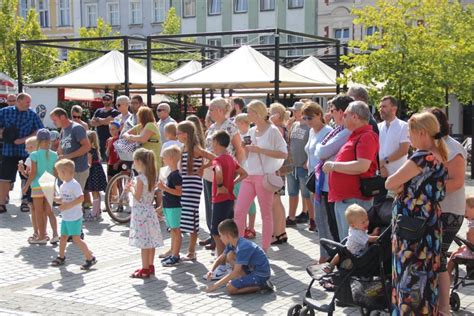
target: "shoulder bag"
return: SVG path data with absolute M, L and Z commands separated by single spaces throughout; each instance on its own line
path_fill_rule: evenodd
M 395 231 L 397 236 L 405 240 L 414 242 L 415 241 L 421 241 L 425 233 L 426 225 L 426 219 L 422 217 L 414 217 L 406 216 L 398 213 L 396 220 L 396 227 Z
M 360 190 L 363 196 L 368 197 L 372 197 L 377 195 L 381 193 L 385 188 L 385 179 L 380 174 L 379 156 L 377 152 L 376 161 L 378 174 L 372 177 L 366 178 L 360 178 Z M 356 147 L 360 140 L 360 137 L 355 144 L 354 148 L 355 160 L 357 160 L 357 156 Z
M 263 185 L 265 189 L 274 193 L 278 192 L 284 185 L 283 179 L 275 173 L 266 173 L 265 171 L 263 162 L 260 154 L 257 154 L 259 158 L 260 163 L 262 167 L 262 171 L 264 172 L 263 183 Z M 255 143 L 256 145 L 256 140 Z

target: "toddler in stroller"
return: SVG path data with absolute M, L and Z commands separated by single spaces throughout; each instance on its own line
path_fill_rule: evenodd
M 460 308 L 460 298 L 456 291 L 460 286 L 464 287 L 474 285 L 474 282 L 467 283 L 467 280 L 474 279 L 474 197 L 468 197 L 466 200 L 466 210 L 465 217 L 468 222 L 468 229 L 466 239 L 456 236 L 453 241 L 460 247 L 456 251 L 451 254 L 447 267 L 447 271 L 453 278 L 453 286 L 450 297 L 450 306 L 453 311 L 458 311 Z M 466 275 L 460 278 L 459 267 L 461 265 L 466 265 Z
M 325 273 L 320 265 L 309 265 L 306 269 L 312 279 L 307 289 L 302 305 L 298 304 L 291 307 L 287 315 L 314 315 L 315 310 L 327 313 L 329 315 L 334 315 L 336 300 L 339 306 L 358 306 L 362 315 L 367 315 L 374 310 L 389 310 L 390 304 L 390 279 L 391 267 L 390 262 L 391 258 L 390 243 L 391 228 L 389 220 L 387 223 L 381 223 L 385 228 L 379 236 L 369 236 L 375 240 L 367 246 L 369 238 L 368 234 L 361 253 L 353 254 L 347 247 L 348 237 L 340 243 L 325 239 L 320 239 L 320 245 L 325 248 L 330 256 L 338 258 L 339 265 L 337 271 Z M 329 303 L 323 305 L 317 298 L 313 298 L 311 292 L 312 284 L 317 281 L 327 290 L 334 291 L 334 295 Z M 370 209 L 369 214 L 373 214 L 377 210 Z M 362 208 L 363 212 L 366 218 L 367 214 Z M 332 261 L 335 266 L 337 263 Z

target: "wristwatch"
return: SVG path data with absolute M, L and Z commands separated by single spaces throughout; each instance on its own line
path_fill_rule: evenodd
M 384 160 L 385 164 L 389 164 L 390 161 L 389 161 L 388 157 L 385 157 Z

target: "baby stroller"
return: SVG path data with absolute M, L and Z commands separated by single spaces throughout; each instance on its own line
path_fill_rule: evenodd
M 303 303 L 292 306 L 288 311 L 287 316 L 306 315 L 314 315 L 316 310 L 332 316 L 335 310 L 336 300 L 339 306 L 358 306 L 362 315 L 370 315 L 371 311 L 380 310 L 390 311 L 391 273 L 391 228 L 390 223 L 385 223 L 385 228 L 375 243 L 369 245 L 362 255 L 356 257 L 345 248 L 345 240 L 341 243 L 325 239 L 320 239 L 320 245 L 325 248 L 331 257 L 339 254 L 341 260 L 337 271 L 327 274 L 321 271 L 321 265 L 309 265 L 306 269 L 312 279 L 307 289 Z M 322 285 L 329 282 L 334 288 L 334 294 L 330 302 L 322 305 L 319 300 L 312 297 L 311 289 L 316 280 Z M 387 208 L 392 206 L 393 198 L 387 202 Z M 370 211 L 377 213 L 380 208 Z M 371 213 L 369 210 L 369 217 L 372 221 Z
M 453 311 L 457 311 L 460 309 L 461 303 L 459 295 L 456 292 L 459 287 L 463 287 L 470 286 L 474 285 L 474 282 L 468 282 L 468 280 L 474 280 L 474 257 L 456 256 L 453 260 L 455 265 L 453 271 L 453 287 L 451 291 L 450 298 L 450 306 Z M 454 241 L 459 247 L 464 246 L 474 254 L 474 245 L 468 241 L 458 236 L 455 236 Z M 461 277 L 459 271 L 459 265 L 466 265 L 466 275 Z

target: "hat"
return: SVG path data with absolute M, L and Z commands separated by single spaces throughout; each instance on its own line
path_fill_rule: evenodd
M 37 131 L 36 137 L 38 142 L 43 141 L 49 141 L 51 140 L 51 136 L 50 133 L 48 129 L 42 128 Z
M 120 129 L 120 123 L 117 121 L 114 121 L 110 122 L 110 125 L 114 125 L 116 128 Z
M 102 99 L 106 99 L 107 98 L 111 100 L 113 100 L 113 95 L 110 93 L 105 93 L 102 97 Z
M 59 139 L 60 135 L 58 131 L 54 130 L 53 130 L 51 131 L 50 132 L 50 136 L 52 142 L 53 140 L 53 142 Z
M 304 106 L 304 103 L 302 102 L 298 101 L 294 103 L 292 107 L 288 108 L 289 110 L 296 111 L 301 111 Z

